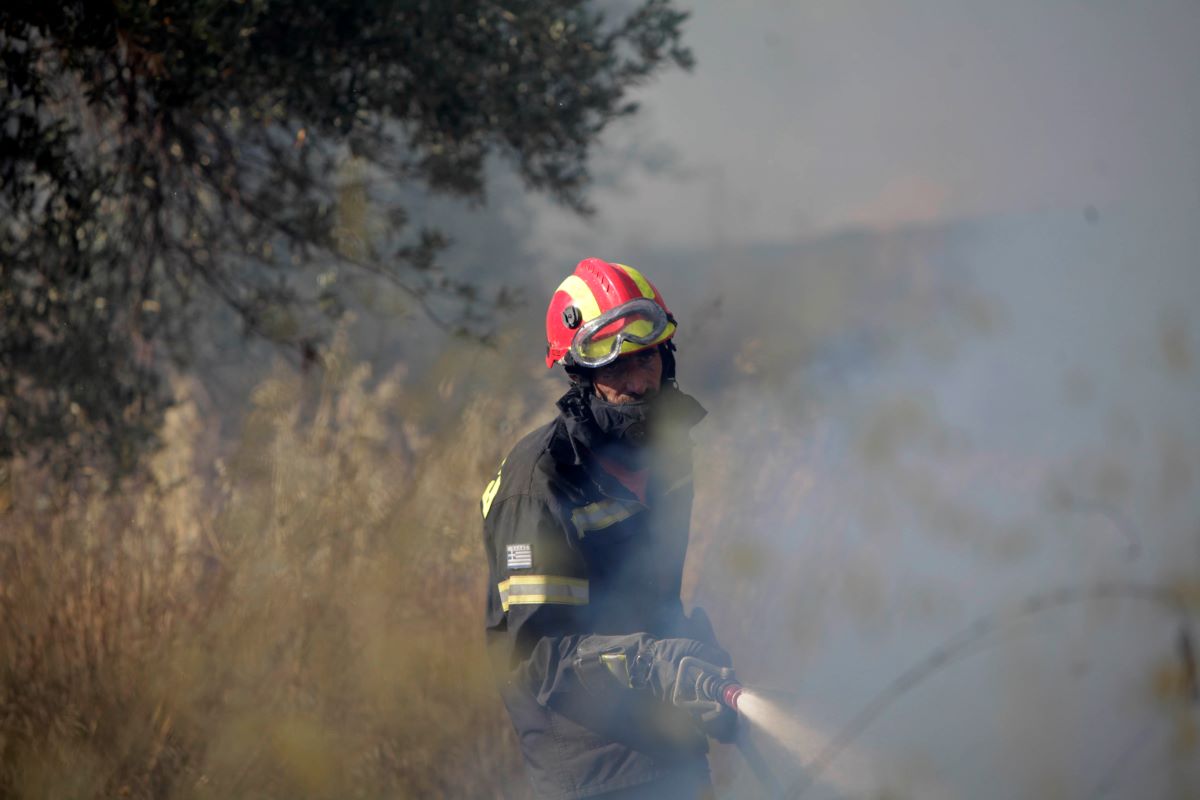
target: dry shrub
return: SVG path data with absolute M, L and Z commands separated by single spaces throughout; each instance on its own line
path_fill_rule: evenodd
M 468 394 L 446 376 L 426 391 L 408 386 L 402 371 L 373 382 L 368 367 L 350 365 L 335 351 L 321 382 L 281 371 L 258 386 L 241 440 L 230 450 L 215 436 L 215 414 L 195 399 L 180 403 L 167 418 L 164 449 L 153 458 L 154 481 L 126 485 L 118 492 L 57 489 L 14 463 L 0 520 L 0 795 L 12 797 L 521 797 L 525 792 L 516 742 L 488 674 L 481 629 L 484 578 L 477 496 L 526 418 L 526 408 L 503 392 Z

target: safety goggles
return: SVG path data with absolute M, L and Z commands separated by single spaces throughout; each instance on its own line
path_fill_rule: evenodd
M 663 336 L 671 322 L 663 308 L 649 298 L 638 298 L 625 303 L 606 312 L 583 325 L 573 337 L 570 352 L 576 363 L 583 367 L 595 368 L 609 364 L 621 355 L 625 342 L 643 346 L 654 344 Z

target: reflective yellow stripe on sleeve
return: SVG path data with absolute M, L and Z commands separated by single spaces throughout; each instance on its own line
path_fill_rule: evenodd
M 563 604 L 568 605 L 588 605 L 588 581 L 584 579 L 544 575 L 511 576 L 497 585 L 503 610 L 507 612 L 511 605 Z
M 666 493 L 673 492 L 686 486 L 693 482 L 693 474 L 690 473 L 675 481 L 666 491 Z
M 495 478 L 487 485 L 481 499 L 481 506 L 482 516 L 486 519 L 494 498 L 499 490 L 502 476 L 502 470 L 506 461 L 506 457 L 501 463 Z
M 572 513 L 572 521 L 581 537 L 585 536 L 587 532 L 600 530 L 606 528 L 632 516 L 646 508 L 642 504 L 632 501 L 624 502 L 614 499 L 607 499 L 574 509 Z

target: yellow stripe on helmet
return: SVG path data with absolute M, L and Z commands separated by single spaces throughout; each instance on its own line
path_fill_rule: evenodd
M 614 265 L 622 270 L 634 281 L 642 295 L 648 299 L 654 299 L 655 295 L 654 289 L 644 276 L 637 270 L 627 265 L 617 263 Z
M 587 322 L 600 316 L 601 312 L 598 301 L 592 291 L 583 279 L 576 275 L 572 274 L 565 279 L 558 287 L 557 291 L 564 291 L 572 298 L 572 302 L 580 311 L 583 322 Z

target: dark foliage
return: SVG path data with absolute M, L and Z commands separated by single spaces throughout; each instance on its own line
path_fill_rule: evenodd
M 436 230 L 414 227 L 397 199 L 405 186 L 482 200 L 484 162 L 492 153 L 511 159 L 527 186 L 584 213 L 588 147 L 611 119 L 635 110 L 623 95 L 668 61 L 687 68 L 691 57 L 679 42 L 684 16 L 663 0 L 649 0 L 613 21 L 587 2 L 528 0 L 501 3 L 434 0 L 240 0 L 76 1 L 7 4 L 0 12 L 0 410 L 0 456 L 66 454 L 73 465 L 102 455 L 105 468 L 130 469 L 149 442 L 170 397 L 162 379 L 165 364 L 187 364 L 192 326 L 219 308 L 232 309 L 248 333 L 279 343 L 303 363 L 314 359 L 322 333 L 341 312 L 346 280 L 385 280 L 408 294 L 449 331 L 471 330 L 494 300 L 438 270 L 437 255 L 448 243 Z M 367 227 L 346 222 L 349 168 L 358 200 L 377 223 Z M 430 302 L 453 313 L 436 316 Z

